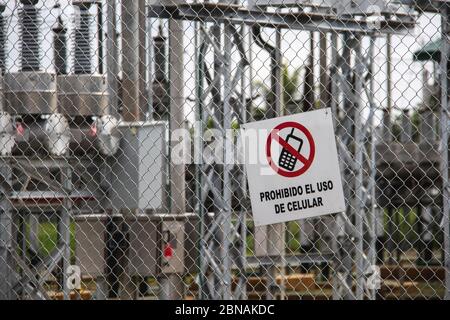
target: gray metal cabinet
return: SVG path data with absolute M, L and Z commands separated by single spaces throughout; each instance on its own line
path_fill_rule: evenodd
M 160 122 L 138 122 L 134 123 L 124 123 L 120 125 L 122 137 L 119 151 L 117 157 L 112 166 L 112 176 L 110 196 L 113 208 L 131 210 L 135 209 L 146 210 L 157 210 L 163 207 L 164 183 L 166 156 L 166 131 L 165 124 Z

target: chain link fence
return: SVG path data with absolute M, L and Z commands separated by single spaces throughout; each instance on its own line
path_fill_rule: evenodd
M 91 0 L 13 0 L 0 2 L 0 299 L 446 299 L 450 296 L 448 121 L 449 2 L 445 1 L 321 0 L 180 1 L 172 0 Z M 254 227 L 240 142 L 241 126 L 246 123 L 320 109 L 332 109 L 346 204 L 345 212 L 263 227 Z

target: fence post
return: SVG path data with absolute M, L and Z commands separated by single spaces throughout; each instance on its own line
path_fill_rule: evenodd
M 449 167 L 448 163 L 449 159 L 448 153 L 449 133 L 449 76 L 449 63 L 450 59 L 449 46 L 450 26 L 449 15 L 450 15 L 448 3 L 442 3 L 441 14 L 442 19 L 441 26 L 442 38 L 440 70 L 441 92 L 441 115 L 440 119 L 441 123 L 441 143 L 440 147 L 441 153 L 441 168 L 442 190 L 443 206 L 442 204 L 444 229 L 444 261 L 446 280 L 445 298 L 450 300 L 450 236 L 449 213 L 450 208 L 449 179 Z

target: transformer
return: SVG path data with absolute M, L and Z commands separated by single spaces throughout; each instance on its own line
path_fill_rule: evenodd
M 30 71 L 22 71 L 24 72 L 12 73 L 6 73 L 4 78 L 5 88 L 6 108 L 11 114 L 22 115 L 32 114 L 36 115 L 45 114 L 50 114 L 56 112 L 57 100 L 57 96 L 56 91 L 57 87 L 56 82 L 56 76 L 50 73 Z
M 92 75 L 88 74 L 84 75 L 74 74 L 69 75 L 58 75 L 58 111 L 63 114 L 69 116 L 81 116 L 104 115 L 108 105 L 106 77 L 99 75 Z
M 106 95 L 107 85 L 105 77 L 98 75 L 92 75 L 90 37 L 90 18 L 89 8 L 94 1 L 76 1 L 72 3 L 80 8 L 80 22 L 75 32 L 74 57 L 74 74 L 67 75 L 67 32 L 60 14 L 58 15 L 56 23 L 53 27 L 54 39 L 53 49 L 55 58 L 54 63 L 55 69 L 58 76 L 58 111 L 71 119 L 72 124 L 77 125 L 70 128 L 70 151 L 76 155 L 83 155 L 90 151 L 96 153 L 100 152 L 103 156 L 112 156 L 117 152 L 120 142 L 120 133 L 118 129 L 119 120 L 110 115 L 101 115 L 106 112 L 108 100 Z M 59 9 L 59 4 L 54 7 Z
M 91 25 L 92 17 L 89 11 L 91 6 L 98 1 L 86 0 L 82 1 L 78 0 L 72 2 L 79 13 L 79 22 L 75 30 L 75 40 L 72 49 L 74 53 L 73 69 L 73 73 L 68 75 L 62 73 L 58 77 L 58 110 L 63 114 L 71 117 L 80 116 L 101 116 L 107 114 L 108 103 L 107 84 L 105 76 L 93 73 L 92 69 L 91 30 Z M 56 31 L 61 31 L 57 28 Z
M 6 110 L 10 113 L 16 115 L 28 115 L 47 114 L 54 113 L 57 108 L 56 78 L 55 74 L 40 71 L 40 32 L 39 28 L 40 22 L 39 10 L 36 6 L 39 0 L 21 0 L 22 6 L 19 13 L 19 20 L 21 36 L 21 71 L 16 73 L 7 73 L 4 78 L 5 86 Z

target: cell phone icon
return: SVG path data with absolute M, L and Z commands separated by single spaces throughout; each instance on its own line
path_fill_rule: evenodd
M 296 165 L 298 161 L 298 159 L 287 150 L 288 149 L 283 148 L 280 155 L 279 162 L 279 167 L 286 170 L 291 172 L 294 171 Z M 303 146 L 303 139 L 299 138 L 294 135 L 295 129 L 294 127 L 286 139 L 286 142 L 290 145 L 300 153 Z

